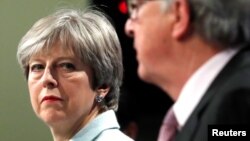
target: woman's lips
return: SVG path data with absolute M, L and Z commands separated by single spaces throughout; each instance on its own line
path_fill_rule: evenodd
M 55 96 L 45 96 L 44 98 L 43 96 L 41 103 L 43 103 L 45 101 L 63 101 L 63 99 Z

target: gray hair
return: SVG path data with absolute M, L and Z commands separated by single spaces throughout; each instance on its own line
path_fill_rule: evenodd
M 26 75 L 26 79 L 28 77 L 29 63 L 30 58 L 34 55 L 45 49 L 50 49 L 53 44 L 59 41 L 62 45 L 63 48 L 71 48 L 77 56 L 81 59 L 82 63 L 86 64 L 91 67 L 93 74 L 93 82 L 92 87 L 94 90 L 102 86 L 109 86 L 110 90 L 104 100 L 105 106 L 109 109 L 117 110 L 120 91 L 120 87 L 122 83 L 123 74 L 122 55 L 120 43 L 116 31 L 105 14 L 99 11 L 91 9 L 88 9 L 84 11 L 69 9 L 61 9 L 53 14 L 38 20 L 28 32 L 23 37 L 18 45 L 17 56 L 18 61 Z
M 193 27 L 195 32 L 202 36 L 205 40 L 217 43 L 221 45 L 226 48 L 229 47 L 235 47 L 245 45 L 249 45 L 250 39 L 250 0 L 187 0 L 190 7 L 191 19 L 191 23 Z M 168 2 L 174 0 L 167 0 Z

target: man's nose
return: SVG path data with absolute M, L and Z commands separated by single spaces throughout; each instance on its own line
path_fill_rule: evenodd
M 43 86 L 45 88 L 52 89 L 56 87 L 57 87 L 58 84 L 55 73 L 54 74 L 52 70 L 51 72 L 51 70 L 47 68 L 48 69 L 45 69 L 42 80 Z
M 125 24 L 125 31 L 126 35 L 130 37 L 134 37 L 134 32 L 133 25 L 133 21 L 130 19 L 128 19 Z

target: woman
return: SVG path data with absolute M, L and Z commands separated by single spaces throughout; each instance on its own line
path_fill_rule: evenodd
M 117 110 L 120 87 L 122 82 L 123 68 L 120 44 L 114 28 L 104 15 L 100 12 L 93 10 L 80 11 L 68 9 L 66 10 L 60 10 L 55 13 L 37 21 L 21 40 L 18 47 L 17 56 L 19 62 L 25 73 L 28 83 L 28 87 L 32 106 L 35 113 L 39 118 L 47 124 L 51 131 L 54 141 L 63 141 L 67 140 L 74 141 L 88 141 L 92 140 L 105 141 L 130 141 L 131 139 L 119 131 L 119 126 L 116 119 L 114 111 Z

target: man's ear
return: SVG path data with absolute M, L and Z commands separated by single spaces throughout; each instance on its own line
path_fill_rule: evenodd
M 185 36 L 189 32 L 190 16 L 190 11 L 189 6 L 187 0 L 175 0 L 172 5 L 172 7 L 171 7 L 174 13 L 175 17 L 175 21 L 173 26 L 172 35 L 173 38 L 180 39 Z
M 110 89 L 110 87 L 104 84 L 105 85 L 100 86 L 97 90 L 97 94 L 102 97 L 104 98 L 108 93 Z

